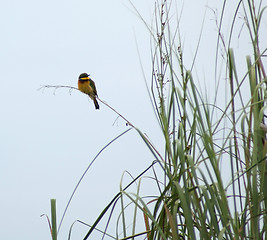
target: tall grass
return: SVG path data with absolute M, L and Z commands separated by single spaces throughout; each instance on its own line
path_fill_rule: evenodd
M 175 27 L 169 14 L 173 7 L 171 1 L 163 0 L 156 2 L 154 24 L 151 28 L 143 19 L 151 34 L 152 42 L 152 67 L 150 94 L 153 105 L 161 130 L 165 145 L 164 153 L 155 148 L 145 135 L 134 126 L 146 145 L 155 157 L 155 161 L 126 187 L 121 187 L 121 191 L 112 200 L 103 211 L 83 239 L 88 239 L 93 231 L 97 230 L 97 225 L 111 209 L 110 219 L 113 213 L 113 209 L 120 206 L 121 212 L 117 221 L 117 234 L 113 239 L 266 239 L 267 219 L 266 207 L 267 201 L 267 180 L 266 157 L 267 149 L 266 132 L 266 111 L 267 81 L 263 61 L 266 48 L 262 51 L 259 44 L 259 35 L 265 8 L 262 1 L 240 1 L 237 5 L 228 39 L 223 39 L 221 30 L 224 23 L 225 6 L 233 1 L 224 1 L 218 23 L 218 36 L 217 51 L 224 51 L 216 57 L 214 66 L 217 67 L 221 54 L 226 56 L 224 64 L 225 74 L 215 81 L 215 94 L 220 91 L 220 81 L 226 78 L 228 92 L 222 102 L 216 95 L 213 101 L 209 99 L 199 91 L 193 73 L 194 59 L 190 68 L 184 65 L 184 56 L 178 22 Z M 235 50 L 231 46 L 238 11 L 242 11 L 244 18 L 244 23 L 250 37 L 250 43 L 247 56 L 244 60 L 247 64 L 245 74 L 241 74 L 236 63 Z M 149 181 L 151 187 L 157 189 L 157 195 L 142 194 L 141 188 L 145 181 Z M 135 193 L 128 191 L 128 187 L 137 182 Z M 111 238 L 104 233 L 103 238 Z M 152 175 L 146 175 L 150 169 Z M 132 225 L 129 231 L 129 221 Z M 211 76 L 208 81 L 213 81 Z M 101 231 L 108 233 L 106 229 Z

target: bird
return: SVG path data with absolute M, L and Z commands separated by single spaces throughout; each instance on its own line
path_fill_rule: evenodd
M 78 82 L 78 89 L 82 92 L 88 95 L 93 100 L 95 107 L 95 109 L 99 109 L 99 105 L 96 98 L 98 96 L 94 81 L 91 79 L 87 73 L 83 73 L 79 75 Z

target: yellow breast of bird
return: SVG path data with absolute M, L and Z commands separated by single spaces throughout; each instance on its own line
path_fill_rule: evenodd
M 79 79 L 78 84 L 78 89 L 83 92 L 89 95 L 92 94 L 93 94 L 93 90 L 89 83 L 89 79 L 88 81 L 80 81 Z

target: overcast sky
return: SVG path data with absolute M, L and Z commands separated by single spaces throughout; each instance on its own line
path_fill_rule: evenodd
M 146 78 L 150 81 L 151 68 L 150 43 L 150 35 L 143 23 L 134 13 L 133 7 L 128 1 L 118 0 L 101 0 L 97 1 L 83 0 L 48 0 L 44 1 L 28 0 L 10 0 L 1 2 L 0 14 L 1 44 L 0 65 L 1 90 L 0 99 L 1 114 L 0 123 L 0 188 L 1 192 L 0 205 L 0 239 L 13 239 L 42 240 L 49 239 L 50 235 L 46 219 L 40 217 L 41 213 L 50 215 L 50 198 L 57 199 L 58 221 L 78 180 L 95 155 L 111 140 L 125 130 L 129 128 L 122 119 L 118 119 L 115 113 L 100 103 L 100 111 L 96 111 L 92 102 L 83 94 L 77 91 L 70 92 L 66 89 L 37 91 L 41 85 L 68 85 L 76 87 L 79 74 L 83 72 L 90 73 L 96 84 L 99 97 L 117 110 L 143 131 L 161 151 L 165 148 L 161 141 L 161 133 L 148 96 L 138 57 L 139 50 Z M 118 191 L 121 178 L 124 170 L 129 171 L 134 177 L 147 167 L 154 159 L 136 132 L 131 130 L 103 152 L 90 169 L 80 186 L 70 206 L 60 232 L 59 239 L 66 239 L 71 224 L 78 219 L 92 224 L 100 212 Z M 186 63 L 189 69 L 194 54 L 204 17 L 205 21 L 200 51 L 198 79 L 209 79 L 214 72 L 208 72 L 205 65 L 214 62 L 214 50 L 207 54 L 207 48 L 216 47 L 216 27 L 212 11 L 207 10 L 207 6 L 220 11 L 220 6 L 210 5 L 209 1 L 191 1 L 176 5 L 178 12 L 183 8 L 181 27 L 182 40 L 186 51 Z M 133 0 L 132 2 L 148 22 L 153 22 L 154 0 Z M 89 229 L 77 224 L 73 231 L 73 239 L 80 239 Z M 125 177 L 124 186 L 131 178 Z

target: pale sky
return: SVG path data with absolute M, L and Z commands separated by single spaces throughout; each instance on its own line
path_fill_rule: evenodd
M 0 65 L 1 88 L 0 101 L 1 116 L 0 123 L 0 154 L 1 158 L 0 177 L 1 196 L 0 201 L 0 239 L 10 239 L 45 240 L 51 238 L 46 218 L 39 218 L 42 213 L 50 216 L 50 198 L 57 199 L 57 216 L 59 221 L 74 188 L 85 169 L 100 150 L 115 137 L 129 128 L 122 119 L 118 119 L 115 113 L 100 103 L 100 111 L 96 111 L 92 102 L 83 94 L 77 91 L 69 93 L 67 89 L 59 89 L 55 93 L 53 89 L 38 91 L 41 85 L 68 85 L 76 87 L 79 74 L 83 72 L 89 73 L 96 84 L 99 97 L 113 107 L 149 136 L 151 140 L 160 151 L 164 149 L 161 132 L 155 117 L 146 88 L 138 56 L 138 50 L 149 85 L 151 75 L 150 34 L 127 0 L 105 0 L 95 1 L 77 0 L 57 1 L 11 0 L 1 2 L 0 15 L 1 43 Z M 119 190 L 121 178 L 125 169 L 135 177 L 155 160 L 137 133 L 131 130 L 102 153 L 88 172 L 75 195 L 67 213 L 59 234 L 59 239 L 66 239 L 71 225 L 77 219 L 92 224 L 101 211 Z M 186 53 L 186 63 L 189 69 L 201 30 L 202 22 L 205 16 L 201 47 L 199 51 L 197 81 L 208 80 L 214 77 L 214 72 L 209 72 L 207 65 L 214 63 L 214 50 L 206 51 L 216 47 L 217 35 L 214 16 L 207 6 L 220 11 L 221 6 L 210 5 L 209 1 L 177 1 L 177 13 L 183 12 L 180 23 L 182 39 Z M 154 0 L 133 0 L 132 2 L 140 12 L 146 21 L 153 23 Z M 89 229 L 78 224 L 73 229 L 72 239 L 81 239 Z M 124 186 L 130 181 L 130 177 L 125 177 Z

